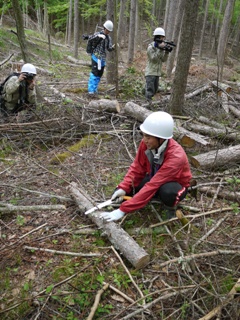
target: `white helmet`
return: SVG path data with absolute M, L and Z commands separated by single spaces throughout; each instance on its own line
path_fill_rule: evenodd
M 112 30 L 113 32 L 113 25 L 112 21 L 108 20 L 103 24 L 103 25 L 105 29 L 106 29 L 111 32 Z
M 174 123 L 173 119 L 171 115 L 167 113 L 162 111 L 157 111 L 159 112 L 154 112 L 149 115 L 140 126 L 140 130 L 144 133 L 153 136 L 164 139 L 168 139 L 172 138 L 173 134 Z
M 29 63 L 27 63 L 23 65 L 21 71 L 21 72 L 34 74 L 35 75 L 37 74 L 35 66 Z
M 154 36 L 158 35 L 166 37 L 165 36 L 165 30 L 162 28 L 156 28 L 153 33 Z

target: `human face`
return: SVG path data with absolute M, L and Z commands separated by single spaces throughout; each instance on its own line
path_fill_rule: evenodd
M 151 150 L 156 149 L 158 149 L 160 145 L 160 139 L 156 137 L 143 133 L 143 140 L 147 147 L 147 149 Z

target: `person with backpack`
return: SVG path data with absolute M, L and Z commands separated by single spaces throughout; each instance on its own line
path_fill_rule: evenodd
M 162 28 L 156 28 L 153 33 L 154 38 L 152 42 L 148 45 L 147 52 L 147 64 L 145 70 L 145 78 L 146 82 L 145 87 L 145 98 L 149 101 L 151 101 L 153 97 L 157 92 L 159 84 L 159 77 L 161 76 L 162 68 L 162 63 L 168 59 L 168 55 L 172 50 L 171 46 L 165 44 L 164 40 L 165 38 L 165 30 Z
M 168 112 L 158 111 L 150 114 L 139 127 L 144 137 L 141 141 L 135 158 L 123 180 L 117 187 L 112 195 L 111 200 L 116 203 L 121 203 L 120 208 L 109 212 L 102 212 L 100 216 L 107 221 L 116 221 L 123 218 L 127 214 L 140 209 L 147 205 L 153 198 L 160 201 L 162 219 L 166 220 L 175 217 L 176 210 L 178 203 L 186 197 L 192 176 L 188 159 L 184 149 L 171 137 L 173 136 L 174 122 L 172 117 Z M 125 195 L 133 197 L 126 201 L 122 201 Z
M 17 114 L 22 111 L 27 109 L 29 110 L 33 108 L 36 104 L 36 91 L 35 87 L 36 81 L 36 74 L 37 74 L 35 66 L 29 63 L 27 63 L 22 66 L 20 73 L 15 73 L 10 75 L 4 82 L 2 90 L 1 103 L 1 110 L 4 115 L 7 116 L 14 114 Z
M 106 51 L 111 51 L 114 49 L 114 45 L 112 45 L 112 40 L 109 33 L 113 31 L 113 25 L 112 21 L 108 20 L 103 24 L 103 30 L 99 32 L 93 34 L 88 37 L 88 48 L 87 53 L 91 54 L 92 66 L 89 78 L 88 85 L 88 95 L 92 96 L 98 93 L 98 86 L 100 81 L 103 74 L 106 63 Z

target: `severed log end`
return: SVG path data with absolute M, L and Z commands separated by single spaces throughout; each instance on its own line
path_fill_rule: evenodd
M 193 157 L 190 156 L 189 158 L 190 162 L 193 166 L 193 167 L 198 168 L 200 167 L 200 164 L 198 160 Z
M 117 100 L 101 99 L 99 100 L 93 100 L 89 102 L 89 107 L 92 107 L 99 110 L 100 111 L 105 111 L 116 112 L 120 113 L 121 109 L 119 104 Z
M 178 136 L 178 140 L 180 144 L 184 147 L 186 147 L 191 148 L 195 146 L 195 141 L 191 138 L 185 135 L 183 135 L 179 137 Z

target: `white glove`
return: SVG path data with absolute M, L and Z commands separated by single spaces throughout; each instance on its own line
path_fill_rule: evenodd
M 114 203 L 120 203 L 124 200 L 123 199 L 122 197 L 126 195 L 126 193 L 123 189 L 119 189 L 115 191 L 111 198 L 112 201 L 114 201 Z
M 111 212 L 103 212 L 100 216 L 100 218 L 102 218 L 106 220 L 108 222 L 112 221 L 116 221 L 122 218 L 125 214 L 124 212 L 119 209 L 118 209 L 116 210 L 115 210 Z
M 98 37 L 104 39 L 107 37 L 103 34 L 99 34 Z

